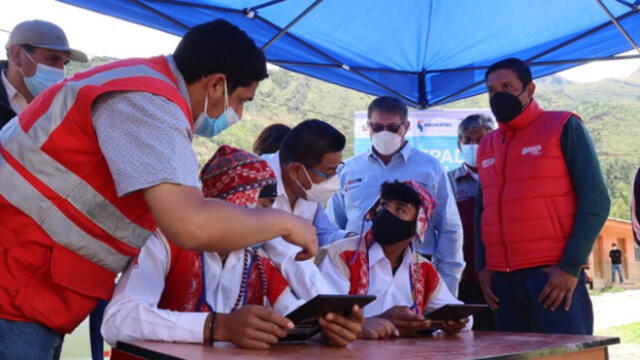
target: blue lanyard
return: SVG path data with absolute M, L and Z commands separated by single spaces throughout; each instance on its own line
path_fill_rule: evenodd
M 252 268 L 255 260 L 257 257 L 257 253 L 254 253 L 254 254 L 251 258 L 248 268 L 246 269 L 245 278 L 246 280 L 245 287 L 242 299 L 241 305 L 240 307 L 244 306 L 247 302 L 247 298 L 249 283 L 251 271 Z
M 411 307 L 410 307 L 416 314 L 420 314 L 419 313 L 417 306 L 415 294 L 415 285 L 413 280 L 414 262 L 412 261 L 410 265 L 409 272 L 409 277 L 410 289 L 413 302 Z M 414 254 L 413 251 L 413 245 L 411 242 L 409 246 L 410 247 L 412 255 Z
M 206 295 L 207 291 L 206 291 L 205 268 L 205 261 L 204 252 L 200 252 L 202 266 L 201 267 L 201 277 L 202 283 L 201 285 L 202 291 L 198 300 L 197 309 L 199 312 L 202 307 L 203 303 L 207 306 L 210 311 L 212 311 L 215 309 L 207 302 L 206 297 Z

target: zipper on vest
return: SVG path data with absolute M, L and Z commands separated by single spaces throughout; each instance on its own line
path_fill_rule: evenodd
M 502 166 L 502 183 L 500 192 L 499 203 L 499 216 L 503 217 L 503 196 L 505 188 L 506 180 L 506 172 L 509 152 L 509 148 L 511 141 L 510 139 L 505 145 L 504 160 Z M 508 255 L 508 251 L 507 244 L 504 232 L 504 225 L 502 219 L 498 219 L 500 220 L 500 230 L 501 240 L 503 244 L 505 255 L 504 255 L 506 267 L 506 271 L 509 272 L 510 271 L 510 267 Z M 506 136 L 506 130 L 503 134 L 503 144 L 505 144 Z

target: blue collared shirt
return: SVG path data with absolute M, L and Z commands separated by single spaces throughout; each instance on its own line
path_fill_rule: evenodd
M 411 146 L 408 142 L 402 150 L 394 155 L 386 166 L 379 157 L 371 149 L 348 160 L 339 174 L 341 189 L 328 203 L 327 210 L 330 219 L 340 228 L 359 233 L 368 229 L 372 223 L 366 223 L 364 229 L 362 218 L 379 196 L 381 184 L 386 181 L 404 181 L 413 180 L 424 185 L 434 198 L 437 204 L 424 240 L 419 251 L 432 256 L 432 262 L 453 294 L 457 294 L 458 283 L 465 265 L 462 252 L 463 236 L 461 223 L 455 200 L 445 170 L 436 158 Z

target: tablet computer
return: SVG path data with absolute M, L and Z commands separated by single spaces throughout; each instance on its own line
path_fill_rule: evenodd
M 490 308 L 485 304 L 449 304 L 441 307 L 433 311 L 434 312 L 425 313 L 425 318 L 434 321 L 447 321 L 452 320 L 456 321 Z
M 303 342 L 320 332 L 321 330 L 318 320 L 321 317 L 330 312 L 344 316 L 348 316 L 351 314 L 353 305 L 357 305 L 362 308 L 377 298 L 373 295 L 318 295 L 285 316 L 293 322 L 295 327 L 289 331 L 287 336 L 279 341 L 282 342 Z

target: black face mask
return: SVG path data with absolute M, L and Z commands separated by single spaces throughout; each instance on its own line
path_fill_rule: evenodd
M 373 219 L 372 229 L 373 231 L 375 241 L 382 245 L 391 245 L 405 240 L 415 234 L 416 224 L 414 221 L 407 221 L 399 218 L 385 208 L 377 212 Z
M 504 92 L 495 92 L 490 99 L 490 105 L 492 112 L 495 116 L 497 121 L 506 124 L 512 120 L 521 113 L 523 109 L 523 105 L 517 96 Z

